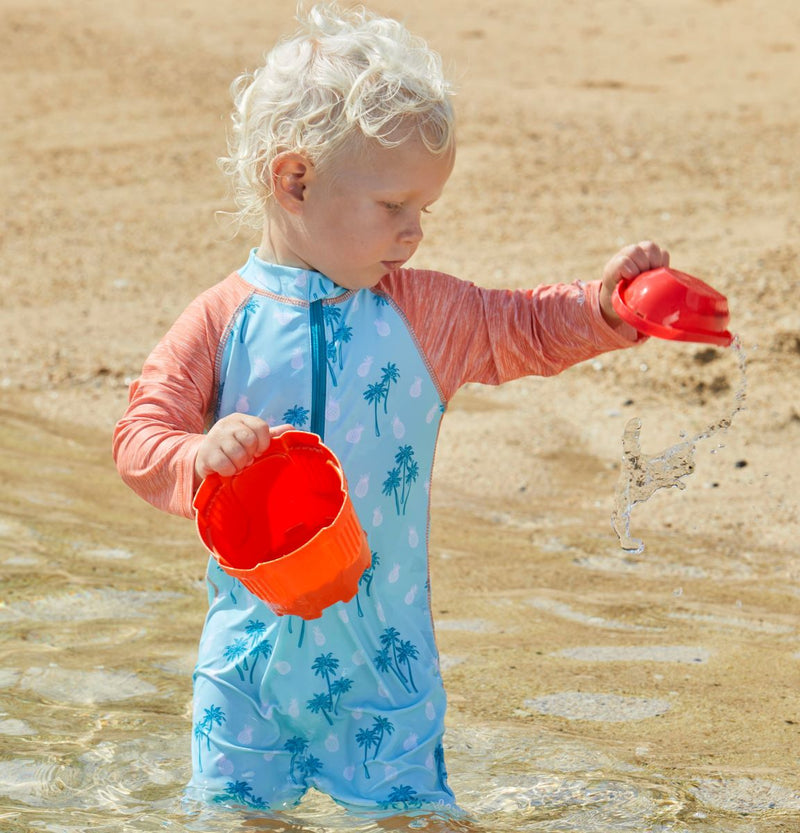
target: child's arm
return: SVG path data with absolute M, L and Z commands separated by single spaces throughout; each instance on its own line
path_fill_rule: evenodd
M 116 426 L 113 439 L 113 454 L 122 479 L 141 497 L 163 511 L 193 518 L 192 501 L 200 478 L 209 472 L 227 466 L 218 455 L 228 449 L 236 465 L 266 442 L 263 429 L 254 431 L 255 445 L 248 425 L 246 431 L 233 420 L 220 422 L 221 426 L 216 432 L 206 434 L 217 384 L 216 367 L 220 345 L 233 314 L 249 295 L 250 288 L 235 274 L 197 298 L 184 312 L 149 356 L 138 379 L 131 385 L 128 408 Z M 238 442 L 242 442 L 245 453 L 233 447 Z
M 378 287 L 392 298 L 402 310 L 435 374 L 444 399 L 448 401 L 463 383 L 472 382 L 495 385 L 527 375 L 554 375 L 575 364 L 611 350 L 632 346 L 643 339 L 634 329 L 620 320 L 611 306 L 612 289 L 619 281 L 668 262 L 668 254 L 655 244 L 642 243 L 621 250 L 605 265 L 602 280 L 543 285 L 527 290 L 486 289 L 446 274 L 428 271 L 400 270 L 383 279 Z

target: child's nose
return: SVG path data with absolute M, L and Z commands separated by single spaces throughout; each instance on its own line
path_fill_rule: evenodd
M 420 218 L 419 216 L 415 216 L 406 222 L 401 233 L 401 241 L 408 243 L 419 243 L 423 237 L 423 232 Z

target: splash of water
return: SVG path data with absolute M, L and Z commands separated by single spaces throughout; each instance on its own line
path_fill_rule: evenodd
M 621 471 L 615 491 L 615 502 L 611 517 L 612 525 L 624 550 L 635 553 L 642 552 L 645 546 L 642 540 L 631 537 L 630 522 L 633 507 L 648 500 L 655 492 L 663 488 L 676 487 L 682 490 L 687 486 L 682 480 L 695 470 L 695 455 L 697 443 L 713 436 L 719 432 L 727 431 L 737 413 L 744 409 L 747 385 L 745 369 L 745 354 L 737 336 L 731 345 L 737 357 L 741 378 L 740 385 L 735 396 L 735 406 L 729 415 L 718 420 L 689 439 L 685 439 L 653 456 L 649 457 L 642 452 L 640 444 L 641 419 L 633 418 L 626 423 L 622 439 L 623 449 Z

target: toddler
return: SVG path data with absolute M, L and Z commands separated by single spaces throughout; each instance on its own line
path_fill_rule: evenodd
M 638 335 L 614 313 L 610 296 L 617 281 L 668 264 L 668 253 L 650 242 L 624 248 L 608 262 L 600 280 L 517 291 L 485 289 L 443 273 L 405 267 L 423 239 L 422 217 L 441 195 L 454 164 L 455 142 L 451 93 L 437 55 L 398 23 L 369 13 L 320 4 L 303 17 L 300 30 L 270 51 L 262 68 L 235 81 L 233 127 L 223 169 L 231 179 L 241 222 L 261 229 L 260 244 L 241 267 L 193 301 L 147 359 L 114 435 L 114 454 L 121 476 L 138 494 L 162 510 L 192 518 L 194 492 L 209 473 L 232 475 L 251 463 L 287 425 L 316 433 L 336 453 L 346 472 L 355 508 L 368 537 L 372 558 L 352 602 L 332 605 L 316 621 L 278 615 L 208 559 L 208 609 L 193 682 L 193 772 L 190 797 L 273 812 L 295 805 L 311 786 L 351 809 L 395 813 L 456 805 L 447 778 L 443 748 L 445 700 L 431 615 L 428 564 L 429 489 L 440 420 L 456 390 L 467 381 L 496 385 L 528 374 L 551 375 L 598 354 L 634 344 Z

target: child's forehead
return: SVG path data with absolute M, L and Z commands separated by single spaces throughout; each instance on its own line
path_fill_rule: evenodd
M 453 163 L 455 150 L 454 146 L 442 153 L 435 154 L 428 149 L 420 138 L 411 135 L 399 144 L 387 146 L 374 139 L 361 138 L 347 142 L 330 161 L 330 171 L 336 175 L 370 176 L 388 182 L 413 180 L 417 175 L 426 178 L 433 172 L 445 171 L 448 177 Z

